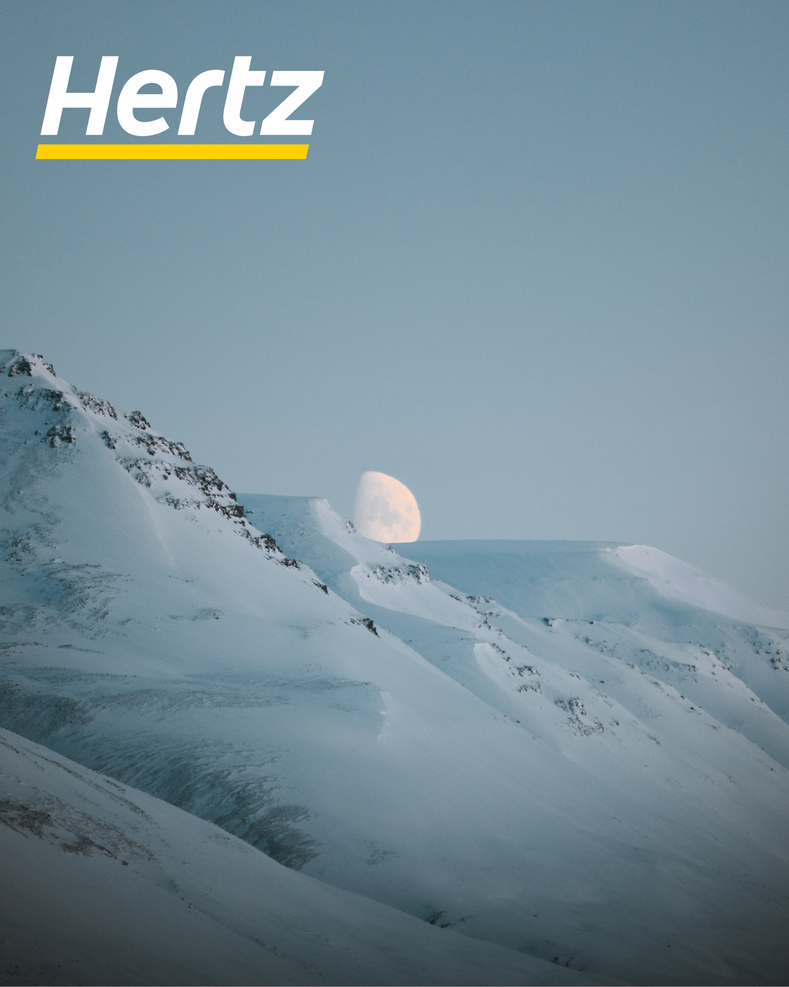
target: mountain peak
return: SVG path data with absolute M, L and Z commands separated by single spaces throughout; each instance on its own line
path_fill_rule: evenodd
M 29 377 L 45 375 L 49 378 L 56 378 L 57 376 L 53 366 L 44 360 L 42 354 L 29 354 L 13 349 L 0 350 L 0 374 L 10 377 L 24 375 Z
M 195 463 L 182 442 L 172 440 L 155 431 L 142 411 L 121 412 L 106 400 L 79 389 L 57 376 L 53 366 L 40 355 L 7 348 L 0 351 L 0 399 L 6 414 L 3 442 L 6 461 L 31 464 L 35 459 L 38 471 L 42 468 L 34 451 L 40 444 L 54 451 L 55 458 L 43 468 L 48 471 L 66 466 L 63 457 L 100 456 L 105 460 L 110 454 L 117 465 L 162 505 L 195 516 L 194 512 L 209 508 L 231 523 L 234 532 L 285 564 L 296 565 L 295 560 L 284 559 L 272 537 L 255 530 L 244 517 L 244 511 L 235 494 L 211 467 Z

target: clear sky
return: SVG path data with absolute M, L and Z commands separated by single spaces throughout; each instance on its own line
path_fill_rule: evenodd
M 650 544 L 681 557 L 768 604 L 789 607 L 789 215 L 789 3 L 769 0 L 474 2 L 302 0 L 197 2 L 4 0 L 0 8 L 3 345 L 42 353 L 71 382 L 146 416 L 239 491 L 325 496 L 343 515 L 352 517 L 357 480 L 366 469 L 391 474 L 407 484 L 420 502 L 423 538 L 606 539 Z M 316 120 L 306 162 L 35 162 L 34 157 L 56 55 L 75 55 L 72 88 L 93 89 L 101 55 L 119 55 L 115 94 L 131 74 L 156 67 L 175 77 L 181 95 L 198 72 L 231 68 L 235 55 L 251 55 L 253 70 L 325 70 L 324 85 L 297 114 Z M 221 126 L 223 91 L 205 97 L 195 141 L 237 140 Z M 59 140 L 84 141 L 87 110 L 66 110 Z M 243 112 L 259 121 L 270 93 L 250 89 Z M 135 140 L 122 132 L 111 108 L 104 140 Z M 158 140 L 174 140 L 180 110 L 164 111 L 173 128 Z

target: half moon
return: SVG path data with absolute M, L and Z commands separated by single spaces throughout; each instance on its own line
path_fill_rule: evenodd
M 365 537 L 381 542 L 412 542 L 418 539 L 421 526 L 421 518 L 416 499 L 405 485 L 393 477 L 374 471 L 367 471 L 361 477 L 357 493 L 354 522 L 356 528 Z

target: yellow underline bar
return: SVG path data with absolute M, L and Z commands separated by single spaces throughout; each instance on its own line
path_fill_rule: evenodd
M 140 160 L 180 160 L 189 159 L 240 160 L 280 159 L 299 160 L 306 159 L 309 145 L 288 143 L 272 144 L 198 144 L 194 143 L 172 144 L 157 143 L 153 144 L 46 144 L 38 144 L 36 159 L 83 160 L 91 159 Z

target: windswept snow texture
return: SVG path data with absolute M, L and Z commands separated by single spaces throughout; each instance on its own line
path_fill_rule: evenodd
M 789 633 L 785 619 L 759 610 L 657 550 L 600 543 L 457 542 L 408 544 L 407 556 L 364 538 L 320 500 L 232 494 L 210 468 L 196 465 L 183 447 L 157 434 L 138 411 L 127 415 L 63 382 L 40 358 L 0 352 L 1 644 L 3 655 L 0 725 L 222 827 L 293 870 L 399 909 L 426 922 L 536 957 L 594 980 L 646 984 L 781 984 L 789 981 L 789 673 Z
M 3 894 L 0 898 L 0 981 L 4 984 L 331 984 L 591 984 L 585 976 L 505 948 L 438 929 L 403 913 L 287 869 L 222 830 L 172 806 L 82 767 L 0 728 L 0 852 L 3 862 Z

